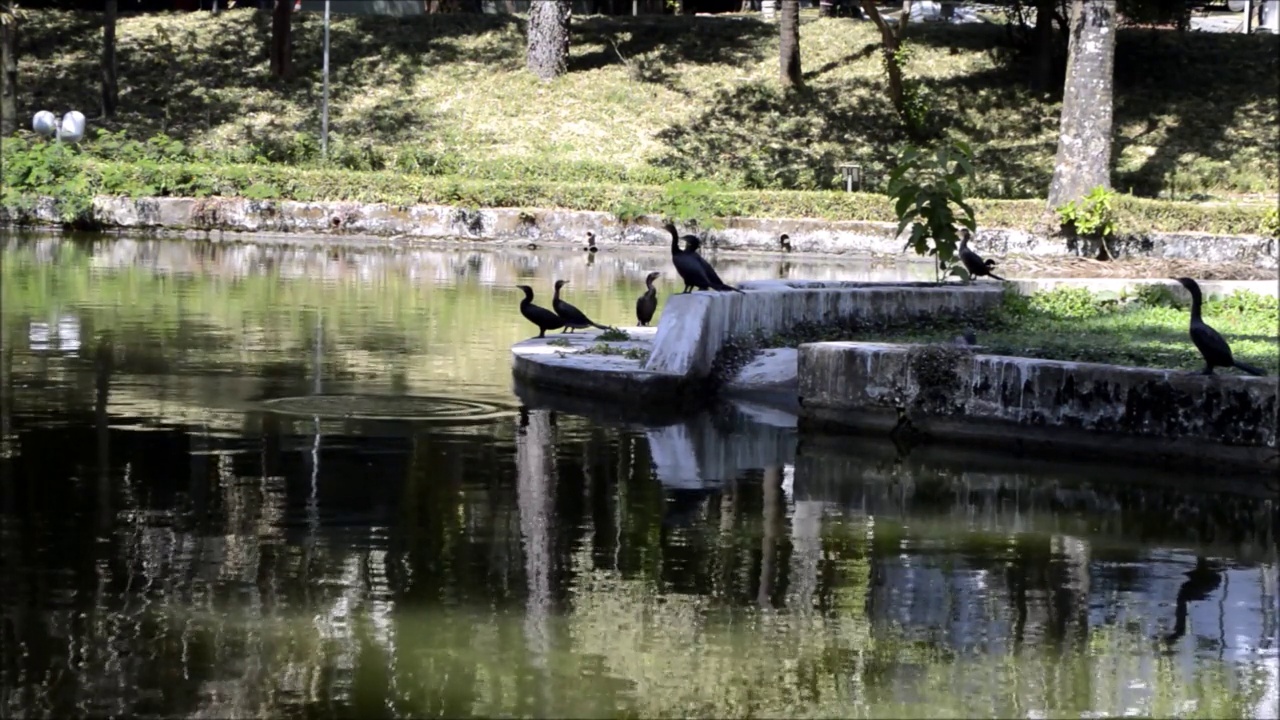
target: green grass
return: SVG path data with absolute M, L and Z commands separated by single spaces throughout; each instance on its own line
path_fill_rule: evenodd
M 708 180 L 725 189 L 812 190 L 837 186 L 836 162 L 860 161 L 877 189 L 903 137 L 885 95 L 875 30 L 870 23 L 807 16 L 801 34 L 806 90 L 786 93 L 777 86 L 777 29 L 755 17 L 590 17 L 574 19 L 569 74 L 542 84 L 524 70 L 524 19 L 516 16 L 442 15 L 401 19 L 338 16 L 332 23 L 331 163 L 340 168 L 504 181 L 662 185 L 679 178 Z M 239 9 L 216 16 L 206 13 L 127 15 L 119 19 L 120 116 L 99 126 L 142 140 L 162 131 L 185 145 L 167 160 L 311 165 L 319 162 L 321 14 L 295 16 L 294 78 L 280 83 L 267 78 L 268 16 Z M 1268 35 L 1121 31 L 1116 58 L 1116 188 L 1149 197 L 1237 199 L 1277 194 L 1277 39 Z M 907 73 L 923 80 L 935 101 L 935 119 L 947 135 L 972 143 L 980 172 L 973 194 L 993 198 L 1039 198 L 1047 192 L 1056 144 L 1058 104 L 1024 90 L 1030 66 L 1006 48 L 999 26 L 913 27 L 915 54 Z M 20 34 L 20 109 L 77 107 L 96 115 L 100 15 L 31 10 Z M 114 149 L 89 147 L 88 152 L 111 158 Z
M 984 353 L 1147 367 L 1200 370 L 1204 364 L 1188 335 L 1189 316 L 1186 306 L 1164 287 L 1154 285 L 1126 300 L 1103 300 L 1081 288 L 1062 288 L 1025 297 L 1009 292 L 998 310 L 985 316 L 917 322 L 907 326 L 877 329 L 805 326 L 790 334 L 767 339 L 763 345 L 780 347 L 825 340 L 871 340 L 891 342 L 951 342 L 964 328 L 973 328 Z M 1236 358 L 1259 367 L 1273 376 L 1280 372 L 1280 309 L 1275 298 L 1239 291 L 1228 297 L 1206 301 L 1203 318 L 1227 339 Z

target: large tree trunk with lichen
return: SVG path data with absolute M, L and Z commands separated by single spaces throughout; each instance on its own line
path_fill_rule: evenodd
M 17 81 L 18 73 L 16 51 L 17 19 L 11 13 L 11 7 L 6 3 L 0 5 L 0 135 L 7 135 L 15 132 L 18 126 L 17 107 Z
M 567 0 L 544 0 L 532 3 L 529 11 L 527 47 L 527 68 L 542 80 L 549 80 L 566 73 L 570 41 L 569 35 L 572 4 Z
M 1110 187 L 1113 120 L 1113 90 L 1116 0 L 1074 0 L 1072 6 L 1067 70 L 1061 114 L 1059 139 L 1048 203 L 1051 209 L 1082 197 L 1096 186 Z
M 781 7 L 780 22 L 780 80 L 784 86 L 798 86 L 802 84 L 801 58 L 799 39 L 799 0 L 783 0 Z
M 101 63 L 101 107 L 103 116 L 109 118 L 115 115 L 118 103 L 118 89 L 116 51 L 116 29 L 118 9 L 118 0 L 105 0 L 103 43 Z
M 294 0 L 275 0 L 272 16 L 270 58 L 270 72 L 272 77 L 281 78 L 287 77 L 291 68 L 291 23 Z

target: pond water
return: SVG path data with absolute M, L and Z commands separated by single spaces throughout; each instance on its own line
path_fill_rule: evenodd
M 1265 488 L 1107 465 L 1063 465 L 934 447 L 901 451 L 883 440 L 798 435 L 788 415 L 728 405 L 663 426 L 638 425 L 620 408 L 513 391 L 508 346 L 534 333 L 517 312 L 516 282 L 532 283 L 546 305 L 554 278 L 569 279 L 569 299 L 600 322 L 627 324 L 647 270 L 670 272 L 661 253 L 486 251 L 462 246 L 377 250 L 0 234 L 0 487 L 3 516 L 1 709 L 5 717 L 108 715 L 230 717 L 556 716 L 1075 717 L 1106 715 L 1276 717 L 1280 677 L 1276 503 Z M 715 260 L 728 283 L 753 278 L 928 279 L 931 267 L 785 261 L 780 257 Z

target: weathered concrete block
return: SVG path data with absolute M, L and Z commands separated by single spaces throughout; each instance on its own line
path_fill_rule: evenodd
M 753 332 L 775 334 L 791 328 L 801 321 L 828 322 L 851 318 L 867 321 L 895 321 L 947 312 L 968 313 L 988 310 L 1000 303 L 1002 290 L 995 284 L 954 285 L 941 287 L 921 283 L 883 284 L 843 282 L 780 281 L 749 281 L 740 285 L 746 293 L 708 293 L 674 294 L 667 301 L 645 370 L 687 377 L 707 377 L 712 364 L 725 343 L 734 337 Z
M 1204 454 L 1252 465 L 1274 462 L 1277 427 L 1277 379 L 1221 374 L 1211 377 L 1180 371 L 983 355 L 959 347 L 840 342 L 802 345 L 798 369 L 803 418 L 824 424 L 887 431 L 897 428 L 950 439 L 991 441 L 1000 444 L 1112 445 L 1113 450 L 1133 449 L 1136 438 L 1156 441 L 1142 451 L 1181 455 Z

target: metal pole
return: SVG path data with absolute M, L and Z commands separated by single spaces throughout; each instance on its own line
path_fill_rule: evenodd
M 327 146 L 329 111 L 329 60 L 330 38 L 330 0 L 325 0 L 324 15 L 323 62 L 322 138 L 321 136 L 322 157 L 327 159 Z

